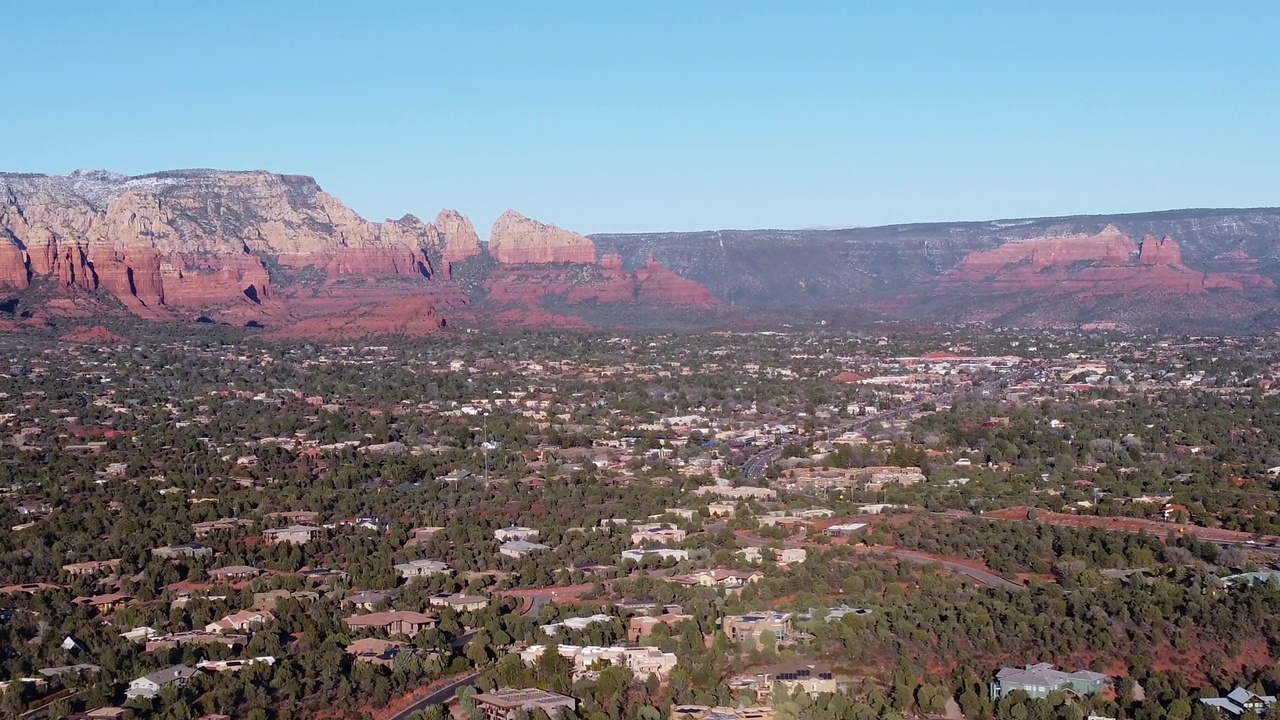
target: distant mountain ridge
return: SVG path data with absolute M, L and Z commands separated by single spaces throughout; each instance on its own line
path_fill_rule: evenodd
M 362 218 L 307 176 L 195 169 L 126 176 L 100 170 L 57 176 L 0 173 L 0 289 L 17 325 L 125 311 L 150 320 L 177 321 L 207 318 L 237 324 L 256 323 L 288 336 L 424 333 L 450 324 L 491 325 L 703 327 L 818 318 L 896 318 L 1034 326 L 1112 324 L 1140 327 L 1209 324 L 1262 328 L 1275 326 L 1280 298 L 1280 209 L 1180 210 L 1139 214 L 916 224 L 863 228 L 582 235 L 508 211 L 495 222 L 489 243 L 482 243 L 467 216 L 444 209 L 429 223 L 410 215 L 377 223 Z

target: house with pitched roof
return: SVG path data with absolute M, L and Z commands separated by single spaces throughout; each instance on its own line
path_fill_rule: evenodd
M 1243 716 L 1248 711 L 1260 716 L 1264 716 L 1276 702 L 1276 696 L 1260 695 L 1238 686 L 1224 697 L 1210 698 L 1202 698 L 1201 703 L 1237 717 Z
M 180 664 L 142 676 L 130 682 L 129 687 L 126 691 L 126 698 L 154 698 L 166 687 L 180 687 L 198 672 L 196 669 Z

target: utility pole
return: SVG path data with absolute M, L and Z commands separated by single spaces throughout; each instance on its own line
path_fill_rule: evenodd
M 489 479 L 488 447 L 487 428 L 487 419 L 488 413 L 483 414 L 482 429 L 482 445 L 484 457 L 484 482 L 487 488 Z

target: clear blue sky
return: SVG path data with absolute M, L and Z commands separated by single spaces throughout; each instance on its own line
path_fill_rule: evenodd
M 0 44 L 4 65 L 0 111 L 0 169 L 52 173 L 99 167 L 135 174 L 182 166 L 306 173 L 371 220 L 454 207 L 472 216 L 482 232 L 506 207 L 583 232 L 851 225 L 1212 206 L 1280 206 L 1280 2 L 749 2 L 742 0 L 650 2 L 255 2 L 2 0 Z

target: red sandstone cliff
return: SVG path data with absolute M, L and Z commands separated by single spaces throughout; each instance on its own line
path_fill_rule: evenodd
M 1240 273 L 1224 274 L 1198 272 L 1184 266 L 1177 241 L 1169 237 L 1157 239 L 1148 235 L 1139 244 L 1111 225 L 1096 234 L 1033 238 L 1010 242 L 990 250 L 969 253 L 957 266 L 940 277 L 938 287 L 945 290 L 968 286 L 999 292 L 1018 292 L 1029 291 L 1080 294 L 1114 294 L 1140 291 L 1157 293 L 1201 294 L 1213 289 L 1242 290 L 1247 287 L 1275 288 L 1274 282 L 1265 277 Z
M 23 290 L 35 279 L 47 278 L 63 290 L 106 291 L 135 313 L 148 317 L 180 316 L 184 313 L 220 309 L 238 316 L 264 311 L 287 317 L 288 311 L 278 295 L 269 264 L 294 275 L 309 269 L 319 270 L 325 282 L 376 281 L 383 277 L 422 282 L 441 273 L 447 278 L 452 264 L 483 252 L 471 221 L 454 211 L 441 211 L 436 225 L 412 217 L 372 224 L 325 192 L 311 178 L 256 172 L 180 171 L 133 178 L 97 171 L 64 176 L 0 175 L 0 286 Z
M 596 262 L 596 250 L 593 242 L 587 237 L 530 219 L 512 210 L 508 210 L 496 220 L 493 226 L 488 247 L 490 255 L 500 264 L 532 264 L 565 263 L 592 264 Z

